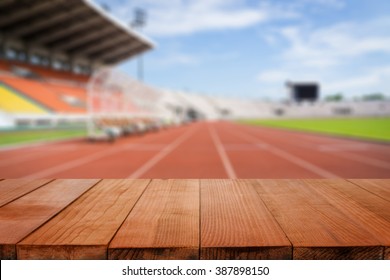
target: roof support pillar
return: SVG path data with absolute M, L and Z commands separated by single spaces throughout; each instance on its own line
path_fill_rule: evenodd
M 0 58 L 5 58 L 6 54 L 6 46 L 5 41 L 6 39 L 4 34 L 0 33 Z

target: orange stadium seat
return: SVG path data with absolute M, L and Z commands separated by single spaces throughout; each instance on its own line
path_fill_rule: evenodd
M 89 75 L 79 74 L 75 74 L 71 72 L 54 70 L 46 67 L 35 65 L 27 64 L 23 62 L 15 61 L 8 61 L 0 60 L 0 70 L 11 71 L 13 66 L 21 67 L 29 70 L 33 72 L 43 78 L 50 79 L 54 79 L 67 81 L 67 82 L 71 81 L 79 83 L 87 83 L 89 79 Z
M 41 67 L 37 66 L 35 66 L 31 69 L 42 77 L 55 79 L 69 81 L 73 81 L 81 83 L 87 83 L 89 78 L 89 76 L 83 75 L 77 75 L 70 72 L 62 71 L 55 71 L 48 68 Z
M 69 101 L 67 97 L 72 96 L 76 99 L 81 99 L 82 102 L 86 100 L 81 98 L 81 91 L 75 90 L 73 92 L 66 93 L 55 90 L 55 86 L 51 86 L 44 82 L 40 82 L 26 79 L 22 78 L 4 76 L 0 77 L 0 81 L 11 87 L 19 92 L 24 94 L 28 97 L 34 100 L 53 111 L 57 113 L 85 113 L 86 110 L 85 107 L 80 104 L 76 106 Z
M 67 85 L 57 84 L 52 84 L 46 83 L 45 86 L 53 91 L 54 91 L 59 94 L 64 94 L 72 96 L 77 98 L 84 103 L 86 103 L 86 95 L 87 97 L 86 89 L 83 87 L 79 87 Z
M 4 62 L 5 61 L 0 61 L 0 70 L 5 71 L 9 71 L 9 67 L 8 63 Z

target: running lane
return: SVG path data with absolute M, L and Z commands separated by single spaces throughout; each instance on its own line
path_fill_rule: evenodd
M 218 151 L 218 139 L 213 138 L 213 129 L 216 124 L 204 122 L 199 124 L 198 125 L 197 130 L 189 137 L 177 145 L 163 158 L 147 168 L 140 174 L 129 177 L 146 178 L 229 178 L 229 172 L 226 168 L 223 157 Z
M 176 138 L 197 126 L 199 124 L 187 125 L 189 126 L 174 127 L 154 133 L 149 133 L 142 136 L 132 136 L 121 138 L 114 143 L 100 142 L 93 143 L 83 140 L 78 140 L 53 143 L 0 151 L 0 178 L 125 178 L 132 172 L 151 158 L 160 150 L 171 143 Z
M 232 126 L 228 123 L 220 123 L 215 125 L 218 134 L 234 170 L 236 173 L 238 178 L 291 178 L 324 178 L 323 173 L 319 172 L 314 168 L 307 167 L 307 165 L 299 165 L 293 160 L 288 160 L 284 157 L 282 157 L 275 153 L 269 144 L 257 139 L 242 134 L 241 128 Z
M 68 141 L 0 151 L 0 178 L 338 178 L 390 178 L 390 145 L 381 144 L 275 129 L 258 127 L 226 122 L 200 122 L 178 127 L 174 127 L 154 133 L 149 133 L 143 136 L 124 137 L 113 143 L 91 143 L 81 140 Z
M 282 130 L 263 128 L 230 123 L 223 124 L 230 131 L 237 136 L 252 142 L 260 142 L 266 145 L 277 154 L 282 157 L 304 167 L 314 166 L 319 170 L 326 171 L 321 177 L 328 178 L 334 178 L 338 177 L 349 178 L 390 178 L 390 146 L 376 143 L 322 136 L 314 136 L 303 133 L 293 132 Z M 283 178 L 290 178 L 284 174 Z M 381 158 L 377 157 L 380 152 Z M 317 173 L 321 176 L 321 171 Z M 361 152 L 364 147 L 364 153 Z

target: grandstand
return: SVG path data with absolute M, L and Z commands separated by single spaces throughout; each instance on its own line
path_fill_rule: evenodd
M 5 0 L 0 2 L 0 112 L 1 118 L 0 125 L 14 127 L 20 123 L 33 122 L 43 120 L 56 122 L 60 119 L 67 120 L 87 120 L 88 94 L 87 86 L 92 74 L 98 69 L 116 64 L 153 48 L 154 43 L 117 20 L 93 2 L 88 0 L 53 0 L 27 1 Z

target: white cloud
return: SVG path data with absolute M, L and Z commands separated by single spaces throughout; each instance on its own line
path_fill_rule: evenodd
M 349 59 L 373 53 L 390 53 L 390 34 L 373 34 L 378 27 L 377 21 L 364 23 L 364 28 L 361 23 L 344 23 L 315 30 L 311 30 L 304 27 L 295 26 L 282 28 L 279 32 L 290 44 L 289 48 L 282 53 L 282 57 L 286 60 L 292 62 L 298 62 L 307 66 L 320 67 L 327 67 L 347 62 Z M 378 28 L 388 28 L 388 26 L 382 26 Z
M 323 8 L 342 8 L 344 5 L 344 0 L 306 0 L 284 1 L 280 2 L 276 1 L 266 0 L 259 1 L 255 4 L 249 5 L 250 1 L 246 0 L 144 0 L 133 0 L 125 4 L 119 0 L 94 0 L 101 3 L 105 3 L 109 5 L 112 13 L 124 21 L 129 22 L 134 16 L 134 8 L 136 7 L 145 9 L 147 13 L 147 24 L 143 31 L 152 36 L 167 36 L 186 35 L 206 31 L 246 28 L 261 23 L 289 19 L 297 19 L 302 17 L 303 11 L 311 7 L 322 9 Z
M 200 31 L 224 29 L 229 28 L 235 29 L 250 26 L 260 21 L 263 17 L 261 13 L 245 9 L 234 11 L 220 11 L 216 10 L 210 11 L 171 11 L 169 16 L 160 16 L 160 21 L 152 22 L 146 31 L 152 35 L 168 35 L 189 34 Z
M 285 94 L 283 87 L 286 80 L 299 81 L 315 81 L 320 83 L 322 94 L 326 95 L 338 92 L 342 92 L 348 96 L 359 95 L 378 91 L 386 93 L 390 93 L 390 85 L 388 82 L 390 79 L 390 66 L 385 66 L 365 69 L 359 74 L 356 73 L 346 72 L 341 73 L 337 71 L 332 72 L 324 71 L 313 71 L 303 66 L 304 67 L 291 68 L 287 67 L 282 70 L 271 69 L 260 73 L 256 79 L 262 83 L 262 88 L 267 89 L 267 93 L 273 93 L 279 95 L 279 96 Z
M 278 46 L 286 45 L 275 58 L 275 62 L 270 69 L 265 68 L 257 75 L 257 79 L 264 87 L 278 89 L 288 79 L 299 81 L 315 80 L 321 83 L 323 94 L 338 92 L 343 92 L 349 95 L 357 95 L 374 91 L 390 92 L 390 67 L 386 64 L 386 60 L 378 61 L 370 61 L 373 56 L 388 58 L 390 54 L 390 18 L 380 18 L 365 22 L 346 22 L 316 29 L 305 26 L 292 26 L 284 27 L 267 35 L 279 38 Z M 280 90 L 275 92 L 284 93 Z M 273 40 L 272 45 L 276 45 Z
M 113 8 L 113 13 L 122 19 L 129 19 L 133 18 L 134 7 L 141 7 L 145 8 L 148 14 L 148 23 L 144 30 L 148 34 L 154 36 L 165 36 L 184 35 L 202 31 L 245 28 L 266 20 L 268 15 L 265 11 L 259 8 L 252 8 L 247 6 L 244 0 L 174 0 L 166 1 L 148 0 L 136 0 L 125 6 L 121 3 L 110 2 Z
M 334 92 L 352 92 L 356 94 L 369 93 L 375 91 L 384 91 L 388 92 L 390 89 L 390 85 L 387 83 L 390 79 L 390 67 L 385 66 L 372 69 L 367 69 L 364 74 L 352 76 L 342 79 L 335 80 L 324 83 L 324 91 L 329 93 Z

